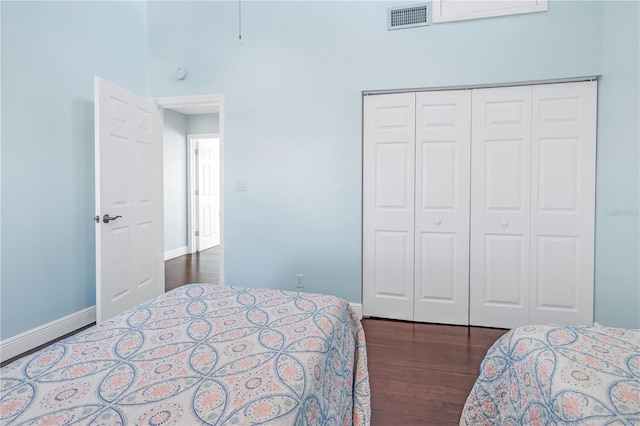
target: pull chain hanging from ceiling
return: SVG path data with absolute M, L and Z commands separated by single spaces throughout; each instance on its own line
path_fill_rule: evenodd
M 237 0 L 239 1 L 238 5 L 239 9 L 238 8 L 239 14 L 239 40 L 242 40 L 242 17 L 241 4 L 241 0 Z

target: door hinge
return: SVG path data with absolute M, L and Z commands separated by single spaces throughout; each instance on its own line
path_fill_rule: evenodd
M 199 194 L 199 190 L 195 190 L 195 195 L 198 196 Z
M 198 237 L 199 235 L 199 231 L 195 231 L 195 236 Z
M 195 149 L 195 155 L 198 155 L 199 153 L 199 149 Z

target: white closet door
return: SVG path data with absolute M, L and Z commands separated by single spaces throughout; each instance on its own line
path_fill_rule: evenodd
M 531 323 L 591 324 L 593 319 L 594 229 L 596 129 L 596 82 L 574 83 L 533 86 L 532 170 L 531 243 Z
M 364 98 L 363 213 L 363 311 L 364 315 L 407 320 L 413 320 L 414 204 L 415 120 L 415 93 L 368 96 Z
M 468 325 L 469 263 L 469 233 L 471 92 L 466 90 L 427 92 L 416 93 L 416 157 L 415 226 L 415 292 L 414 321 Z
M 471 224 L 470 305 L 470 324 L 506 328 L 529 323 L 529 242 L 530 196 L 531 132 L 531 86 L 518 87 L 483 89 L 474 91 L 472 98 Z

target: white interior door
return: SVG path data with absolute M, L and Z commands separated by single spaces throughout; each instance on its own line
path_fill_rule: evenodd
M 475 90 L 472 96 L 471 227 L 470 300 L 470 324 L 506 328 L 527 324 L 529 320 L 529 274 L 531 127 L 531 86 L 483 89 Z
M 197 153 L 197 167 L 198 171 L 197 188 L 198 222 L 197 238 L 198 242 L 198 251 L 202 251 L 220 244 L 220 140 L 217 138 L 203 138 L 198 140 Z
M 531 234 L 531 323 L 579 324 L 590 325 L 593 319 L 594 230 L 596 129 L 596 106 L 597 82 L 586 82 L 533 86 Z
M 470 166 L 471 91 L 465 90 L 424 92 L 416 94 L 416 175 L 415 206 L 415 288 L 414 321 L 435 322 L 468 325 L 469 262 Z
M 98 222 L 96 226 L 96 298 L 97 322 L 99 323 L 164 292 L 162 162 L 161 120 L 157 105 L 106 80 L 95 76 L 95 159 L 96 211 Z
M 413 320 L 414 266 L 414 174 L 415 152 L 415 93 L 366 96 L 364 100 L 363 193 L 363 310 L 365 315 L 407 320 Z

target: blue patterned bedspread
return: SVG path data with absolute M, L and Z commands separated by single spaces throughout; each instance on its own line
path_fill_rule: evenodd
M 640 331 L 601 327 L 597 325 L 593 327 L 567 326 L 527 326 L 514 329 L 503 336 L 490 348 L 480 367 L 480 374 L 466 402 L 460 421 L 460 425 L 636 425 L 640 424 Z
M 364 425 L 370 422 L 370 398 L 364 330 L 346 301 L 332 296 L 273 290 L 250 289 L 201 284 L 192 284 L 174 290 L 117 317 L 12 363 L 0 370 L 0 424 L 58 425 L 67 424 L 116 425 L 189 425 L 208 424 L 231 425 L 267 424 L 326 425 Z

